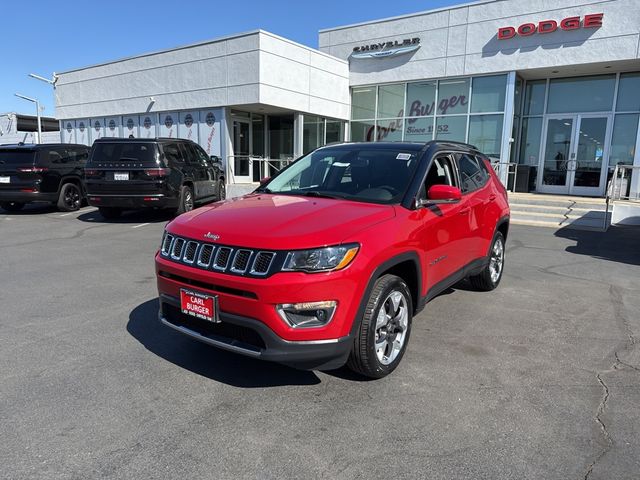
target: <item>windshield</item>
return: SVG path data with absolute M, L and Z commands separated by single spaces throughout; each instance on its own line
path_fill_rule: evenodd
M 105 143 L 98 143 L 94 144 L 92 153 L 90 163 L 109 163 L 138 162 L 150 166 L 157 166 L 156 149 L 156 145 L 153 143 L 132 142 L 128 143 L 123 142 Z
M 19 150 L 0 150 L 0 167 L 4 165 L 4 166 L 13 165 L 13 166 L 20 165 L 33 165 L 35 158 L 35 152 L 32 150 Z
M 419 152 L 412 149 L 403 148 L 399 144 L 397 149 L 384 149 L 369 145 L 354 145 L 353 148 L 325 148 L 317 150 L 301 158 L 279 174 L 268 183 L 259 188 L 259 192 L 338 198 L 377 203 L 399 203 L 406 191 L 417 165 Z

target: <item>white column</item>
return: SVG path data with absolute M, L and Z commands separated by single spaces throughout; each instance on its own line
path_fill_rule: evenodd
M 638 167 L 633 171 L 631 178 L 630 198 L 640 199 L 640 118 L 639 120 L 636 142 L 635 155 L 633 165 L 634 167 Z
M 231 139 L 230 129 L 232 128 L 231 112 L 228 107 L 223 107 L 220 122 L 221 140 L 221 157 L 224 163 L 226 183 L 235 183 L 233 171 L 233 159 L 229 156 L 233 154 L 233 149 Z
M 295 113 L 294 116 L 293 142 L 294 148 L 293 157 L 297 158 L 303 154 L 303 137 L 304 119 L 304 115 L 300 113 Z
M 504 112 L 500 158 L 501 163 L 500 168 L 499 175 L 503 185 L 507 185 L 508 181 L 508 164 L 510 159 L 512 136 L 515 108 L 515 94 L 516 72 L 512 71 L 507 74 L 507 82 L 505 104 Z

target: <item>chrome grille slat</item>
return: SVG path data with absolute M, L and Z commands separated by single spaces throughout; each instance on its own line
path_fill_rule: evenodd
M 184 249 L 184 253 L 183 260 L 186 263 L 193 264 L 195 260 L 196 253 L 200 243 L 193 241 L 188 241 Z
M 230 247 L 219 247 L 214 259 L 213 266 L 214 269 L 222 271 L 226 270 L 233 251 Z
M 161 250 L 162 255 L 167 256 L 169 255 L 173 241 L 175 237 L 174 236 L 170 234 L 166 234 L 164 238 Z
M 274 258 L 275 258 L 275 252 L 270 252 L 260 251 L 256 254 L 250 273 L 256 275 L 265 275 L 268 273 Z
M 182 255 L 183 249 L 185 244 L 185 240 L 181 238 L 177 237 L 173 243 L 171 253 L 171 257 L 176 260 L 180 260 Z
M 214 248 L 211 244 L 202 244 L 198 258 L 197 265 L 206 268 L 208 268 L 211 261 Z
M 251 258 L 252 252 L 251 250 L 242 249 L 238 249 L 236 252 L 232 262 L 231 271 L 235 273 L 244 273 L 247 269 Z

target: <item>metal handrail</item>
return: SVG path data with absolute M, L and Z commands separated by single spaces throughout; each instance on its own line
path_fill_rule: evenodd
M 605 228 L 609 210 L 610 203 L 617 201 L 640 201 L 640 188 L 632 189 L 632 180 L 635 180 L 640 186 L 640 179 L 637 178 L 640 176 L 640 166 L 636 166 L 620 164 L 616 164 L 614 168 L 612 176 L 608 183 L 606 193 Z
M 227 158 L 226 171 L 227 169 L 227 178 L 229 178 L 229 183 L 236 183 L 234 167 L 234 160 L 237 158 L 248 159 L 250 165 L 257 164 L 261 172 L 267 172 L 270 168 L 276 171 L 280 170 L 293 161 L 293 157 L 289 157 L 285 159 L 273 159 L 269 157 L 263 157 L 259 155 L 229 155 Z
M 520 164 L 513 162 L 492 162 L 492 166 L 495 172 L 498 176 L 502 183 L 502 179 L 500 175 L 501 171 L 501 166 L 506 164 L 506 179 L 503 183 L 507 191 L 515 192 L 516 183 L 518 166 Z M 512 188 L 513 189 L 509 190 L 509 175 L 513 174 L 513 181 Z

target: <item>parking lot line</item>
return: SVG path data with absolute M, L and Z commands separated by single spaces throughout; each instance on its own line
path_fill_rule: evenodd
M 134 229 L 135 229 L 145 226 L 149 225 L 151 223 L 143 223 L 141 224 L 137 225 L 130 227 Z

